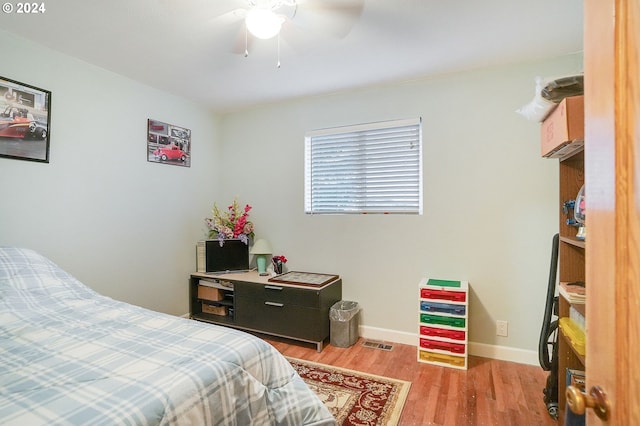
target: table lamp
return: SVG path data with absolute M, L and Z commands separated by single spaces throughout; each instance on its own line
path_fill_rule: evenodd
M 267 241 L 263 239 L 258 239 L 253 245 L 251 249 L 250 248 L 250 253 L 256 256 L 256 261 L 258 273 L 263 276 L 268 275 L 267 271 L 266 273 L 267 255 L 272 254 L 272 249 Z

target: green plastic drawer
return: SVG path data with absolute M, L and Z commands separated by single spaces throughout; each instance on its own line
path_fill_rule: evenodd
M 454 327 L 463 328 L 465 327 L 466 322 L 465 318 L 443 317 L 445 316 L 426 314 L 420 314 L 420 321 L 421 323 L 442 325 Z

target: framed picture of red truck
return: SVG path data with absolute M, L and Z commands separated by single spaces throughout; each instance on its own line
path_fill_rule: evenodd
M 48 163 L 50 146 L 50 116 L 51 92 L 43 89 L 0 76 L 0 157 Z

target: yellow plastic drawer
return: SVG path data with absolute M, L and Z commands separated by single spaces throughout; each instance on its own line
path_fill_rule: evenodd
M 419 360 L 425 362 L 432 362 L 448 364 L 458 367 L 465 367 L 465 358 L 452 355 L 431 352 L 419 349 Z

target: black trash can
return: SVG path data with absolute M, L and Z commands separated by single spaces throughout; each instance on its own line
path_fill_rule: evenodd
M 359 336 L 358 327 L 358 315 L 360 308 L 357 302 L 349 301 L 339 301 L 332 306 L 329 313 L 330 321 L 330 344 L 337 347 L 350 347 L 357 341 Z

